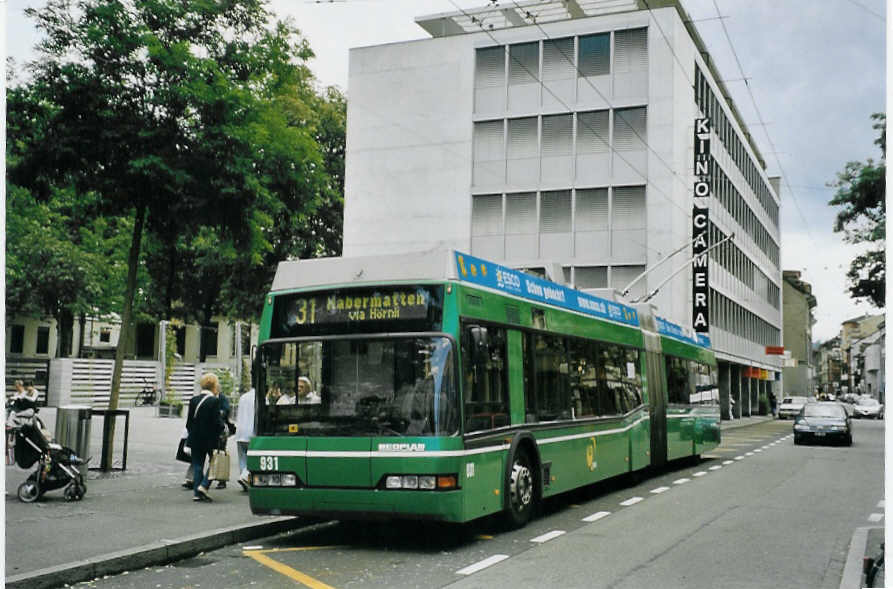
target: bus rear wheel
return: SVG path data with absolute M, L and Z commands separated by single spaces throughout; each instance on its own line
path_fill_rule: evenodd
M 512 457 L 511 469 L 506 483 L 508 499 L 505 514 L 506 523 L 512 528 L 521 528 L 531 519 L 536 502 L 536 494 L 535 477 L 533 469 L 533 463 L 527 451 L 520 448 Z

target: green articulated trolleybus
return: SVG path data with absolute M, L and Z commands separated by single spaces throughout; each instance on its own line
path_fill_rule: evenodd
M 248 464 L 251 474 L 250 505 L 255 514 L 293 514 L 347 519 L 417 518 L 461 523 L 501 511 L 512 525 L 522 526 L 542 499 L 609 478 L 707 452 L 720 442 L 716 362 L 707 337 L 694 335 L 654 315 L 649 306 L 631 306 L 601 298 L 453 250 L 404 255 L 310 260 L 280 263 L 263 311 L 255 369 L 257 379 L 256 436 L 249 445 Z

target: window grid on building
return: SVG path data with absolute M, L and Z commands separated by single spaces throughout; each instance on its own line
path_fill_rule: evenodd
M 777 244 L 750 208 L 716 160 L 711 156 L 709 163 L 712 195 L 729 213 L 753 240 L 759 249 L 763 251 L 772 262 L 778 268 L 780 260 L 779 248 Z
M 728 236 L 711 222 L 708 226 L 709 244 L 721 244 L 710 250 L 710 259 L 725 269 L 735 278 L 761 298 L 777 309 L 780 307 L 780 291 L 778 286 L 773 283 L 741 249 L 736 246 L 732 240 L 723 241 Z
M 711 288 L 708 297 L 711 313 L 711 324 L 717 328 L 724 330 L 762 346 L 773 346 L 780 345 L 781 331 L 757 315 L 749 311 L 715 290 Z
M 772 196 L 768 186 L 760 174 L 756 165 L 748 154 L 744 143 L 735 131 L 733 125 L 725 113 L 700 69 L 696 64 L 695 71 L 695 100 L 697 105 L 704 114 L 710 118 L 714 131 L 745 179 L 777 230 L 779 222 L 779 207 Z

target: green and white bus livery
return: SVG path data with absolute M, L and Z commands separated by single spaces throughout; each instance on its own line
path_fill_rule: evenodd
M 257 379 L 256 436 L 249 446 L 250 504 L 255 514 L 291 514 L 349 519 L 402 517 L 464 522 L 502 511 L 513 525 L 524 525 L 541 499 L 616 476 L 709 451 L 720 443 L 716 363 L 708 341 L 654 315 L 649 305 L 636 307 L 609 301 L 453 250 L 395 256 L 323 259 L 281 263 L 263 311 L 255 369 Z

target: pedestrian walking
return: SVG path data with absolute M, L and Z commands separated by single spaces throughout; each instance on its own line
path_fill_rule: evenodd
M 236 424 L 236 440 L 239 463 L 239 476 L 238 481 L 244 491 L 248 491 L 249 485 L 247 462 L 247 455 L 249 443 L 251 439 L 255 434 L 255 425 L 254 421 L 255 411 L 255 390 L 253 387 L 240 397 L 237 409 Z
M 210 482 L 205 471 L 205 462 L 213 450 L 217 448 L 220 436 L 224 428 L 217 396 L 219 392 L 219 382 L 217 376 L 212 373 L 206 373 L 201 377 L 200 384 L 202 389 L 200 394 L 190 399 L 187 418 L 188 444 L 191 450 L 194 487 L 194 501 L 211 501 L 208 491 Z
M 226 451 L 227 447 L 227 442 L 229 435 L 235 433 L 236 426 L 231 421 L 231 404 L 226 393 L 221 391 L 218 395 L 220 409 L 221 420 L 224 426 L 219 438 L 217 448 L 215 449 Z M 226 481 L 221 480 L 217 482 L 216 489 L 226 489 Z

